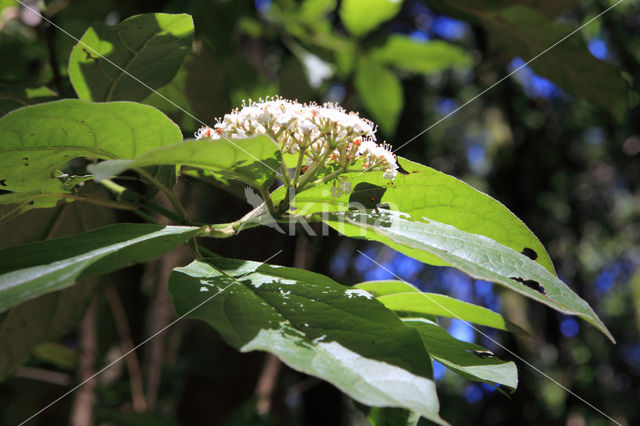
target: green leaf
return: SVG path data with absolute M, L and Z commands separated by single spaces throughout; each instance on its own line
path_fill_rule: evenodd
M 438 73 L 450 68 L 462 68 L 470 66 L 472 62 L 471 56 L 463 49 L 447 42 L 439 40 L 420 42 L 405 35 L 393 34 L 388 39 L 384 46 L 373 50 L 369 55 L 373 59 L 411 72 L 426 73 Z
M 196 227 L 167 226 L 139 224 L 117 224 L 70 237 L 32 243 L 0 250 L 0 312 L 4 311 L 15 304 L 70 286 L 79 278 L 102 274 L 156 257 L 184 243 L 200 230 Z
M 339 13 L 341 21 L 350 33 L 359 37 L 368 33 L 382 23 L 387 21 L 394 17 L 400 10 L 402 5 L 402 0 L 343 0 L 340 5 Z
M 364 414 L 372 426 L 415 426 L 418 424 L 420 416 L 418 414 L 402 408 L 378 407 L 370 407 L 356 402 L 355 404 L 356 408 Z
M 133 16 L 113 27 L 98 22 L 88 29 L 73 49 L 69 60 L 69 77 L 79 98 L 94 101 L 107 101 L 120 100 L 141 101 L 153 91 L 169 83 L 175 75 L 191 47 L 194 28 L 191 16 L 184 14 L 151 13 Z
M 451 265 L 476 278 L 498 283 L 564 313 L 579 316 L 599 329 L 610 339 L 615 342 L 613 337 L 588 304 L 548 270 L 528 257 L 487 237 L 462 231 L 450 225 L 440 223 L 429 218 L 411 217 L 401 212 L 382 210 L 378 213 L 363 211 L 333 214 L 327 223 L 343 234 L 349 236 L 369 239 L 382 242 L 407 255 L 422 261 L 424 254 L 434 255 Z
M 455 339 L 445 330 L 432 321 L 421 318 L 404 318 L 404 322 L 407 326 L 416 328 L 422 337 L 426 347 L 429 348 L 429 354 L 436 360 L 463 377 L 473 381 L 501 384 L 512 390 L 516 390 L 518 382 L 517 368 L 514 362 L 506 362 L 494 357 L 486 357 L 478 356 L 476 351 L 486 351 L 483 347 Z
M 403 212 L 417 218 L 426 218 L 451 225 L 462 231 L 483 235 L 519 252 L 525 251 L 551 272 L 555 273 L 553 265 L 544 247 L 526 225 L 498 201 L 455 178 L 423 165 L 398 157 L 399 164 L 406 170 L 407 174 L 398 174 L 393 183 L 383 178 L 381 172 L 353 172 L 344 174 L 352 184 L 353 192 L 336 197 L 331 196 L 331 183 L 315 187 L 296 195 L 292 204 L 296 209 L 294 213 L 302 215 L 316 213 L 349 210 L 349 202 L 358 202 L 368 209 L 378 205 Z M 447 265 L 441 258 L 424 253 L 419 260 L 436 265 Z M 282 198 L 285 193 L 283 188 L 273 193 L 276 200 Z M 374 206 L 367 206 L 366 202 L 375 196 Z
M 0 184 L 3 190 L 27 192 L 58 193 L 65 189 L 66 176 L 58 170 L 77 156 L 101 159 L 133 158 L 151 149 L 180 142 L 183 138 L 178 127 L 159 111 L 149 106 L 129 102 L 95 103 L 69 99 L 25 107 L 11 112 L 0 118 Z
M 404 97 L 401 83 L 396 74 L 380 63 L 370 58 L 364 57 L 359 58 L 357 69 L 355 72 L 355 86 L 362 101 L 373 117 L 374 121 L 378 123 L 382 129 L 387 134 L 393 134 L 397 126 L 404 104 Z
M 611 111 L 618 119 L 623 119 L 628 107 L 627 97 L 628 85 L 617 68 L 610 64 L 598 60 L 590 53 L 584 40 L 579 34 L 575 34 L 530 63 L 531 68 L 539 74 L 551 80 L 567 91 L 574 95 L 585 98 L 595 104 Z M 572 27 L 563 23 L 551 21 L 535 9 L 521 6 L 512 6 L 491 14 L 487 14 L 483 24 L 487 29 L 501 52 L 506 51 L 513 56 L 520 56 L 526 61 L 536 56 L 572 32 Z
M 401 316 L 411 316 L 417 314 L 423 314 L 454 318 L 502 330 L 527 334 L 522 329 L 499 314 L 481 306 L 476 305 L 458 300 L 445 295 L 434 293 L 399 293 L 376 298 L 388 308 L 401 314 Z
M 382 296 L 400 293 L 420 293 L 419 289 L 407 282 L 398 280 L 392 280 L 386 281 L 380 280 L 378 281 L 368 281 L 357 284 L 353 287 L 362 289 L 370 293 L 377 298 Z
M 99 282 L 99 278 L 85 278 L 75 285 L 56 292 L 46 294 L 15 306 L 0 316 L 0 381 L 6 377 L 32 355 L 42 355 L 41 351 L 35 352 L 34 349 L 41 343 L 54 341 L 69 332 L 81 318 Z M 2 249 L 31 241 L 44 239 L 50 236 L 63 236 L 85 231 L 115 222 L 114 211 L 93 205 L 80 203 L 61 206 L 56 209 L 43 209 L 30 212 L 8 224 L 0 226 L 0 233 L 3 237 L 0 243 Z M 107 191 L 103 188 L 94 188 L 96 195 Z M 10 249 L 1 251 L 7 253 Z
M 0 381 L 5 378 L 30 358 L 35 347 L 42 342 L 50 341 L 58 338 L 69 332 L 80 320 L 98 284 L 98 279 L 82 279 L 78 284 L 56 292 L 46 294 L 13 307 L 5 313 L 0 324 Z
M 58 343 L 43 343 L 36 346 L 33 350 L 33 356 L 42 361 L 52 364 L 61 369 L 74 370 L 76 366 L 78 358 L 77 352 L 65 345 Z
M 540 11 L 546 15 L 550 17 L 555 17 L 566 11 L 570 8 L 576 6 L 579 2 L 579 0 L 519 0 L 518 2 L 531 7 L 535 9 Z M 506 3 L 509 5 L 512 3 Z
M 108 178 L 130 168 L 158 165 L 180 164 L 209 170 L 220 180 L 238 179 L 247 184 L 260 188 L 267 188 L 273 181 L 281 163 L 279 149 L 272 139 L 264 135 L 260 135 L 251 138 L 231 140 L 222 139 L 213 141 L 209 140 L 186 141 L 182 143 L 157 149 L 146 153 L 132 160 L 117 160 L 107 161 L 87 167 L 97 180 Z
M 445 424 L 438 414 L 438 403 L 428 355 L 418 335 L 408 328 L 390 311 L 364 291 L 341 286 L 327 277 L 304 270 L 222 258 L 196 261 L 186 267 L 175 269 L 170 278 L 169 287 L 177 313 L 205 321 L 217 330 L 228 343 L 244 352 L 258 350 L 271 352 L 292 368 L 328 381 L 361 403 L 373 406 L 403 407 L 417 412 L 436 423 Z
M 501 315 L 484 307 L 461 301 L 442 294 L 420 292 L 419 290 L 407 283 L 400 281 L 373 281 L 358 284 L 353 287 L 362 289 L 371 293 L 389 309 L 397 312 L 402 317 L 418 314 L 434 315 L 458 319 L 498 329 L 527 334 L 524 330 Z
M 297 16 L 300 21 L 312 23 L 322 19 L 329 13 L 335 9 L 337 4 L 337 0 L 304 0 L 300 6 L 299 11 Z

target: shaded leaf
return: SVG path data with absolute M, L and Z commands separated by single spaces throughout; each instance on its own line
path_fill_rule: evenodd
M 7 376 L 23 363 L 28 360 L 32 353 L 36 356 L 42 352 L 34 353 L 34 349 L 41 343 L 54 341 L 71 330 L 81 318 L 99 282 L 95 277 L 81 280 L 78 284 L 56 292 L 46 294 L 13 307 L 0 317 L 0 381 Z M 111 223 L 115 220 L 112 210 L 85 204 L 73 204 L 62 206 L 56 209 L 43 209 L 30 212 L 6 225 L 0 226 L 0 234 L 4 236 L 0 243 L 2 249 L 8 247 L 54 236 L 62 236 L 80 232 Z M 101 190 L 94 188 L 97 192 L 107 192 L 102 188 Z M 10 249 L 1 251 L 7 253 Z
M 59 368 L 63 369 L 74 370 L 76 366 L 78 358 L 77 352 L 65 345 L 58 343 L 43 343 L 36 346 L 33 350 L 33 356 L 39 360 L 52 364 Z
M 156 257 L 182 244 L 198 232 L 200 228 L 192 227 L 166 226 L 139 224 L 118 224 L 105 227 L 75 236 L 31 243 L 20 246 L 0 250 L 0 312 L 4 311 L 15 304 L 70 286 L 79 278 L 102 274 Z
M 169 83 L 175 75 L 191 47 L 194 28 L 191 16 L 184 14 L 170 14 L 156 13 L 132 16 L 115 26 L 97 23 L 87 30 L 77 45 L 73 48 L 69 63 L 69 76 L 78 97 L 85 100 L 100 101 L 127 100 L 140 102 L 153 91 Z M 125 73 L 122 69 L 133 75 L 135 79 Z M 100 56 L 106 57 L 108 61 Z
M 46 294 L 13 307 L 5 313 L 0 324 L 0 381 L 8 376 L 18 367 L 29 359 L 33 350 L 39 343 L 56 339 L 68 332 L 79 322 L 98 284 L 98 278 L 82 279 L 75 285 L 56 292 Z
M 573 95 L 585 98 L 591 102 L 608 110 L 619 119 L 624 118 L 628 105 L 627 97 L 628 85 L 617 68 L 596 58 L 590 53 L 584 40 L 578 33 L 564 41 L 534 61 L 530 65 L 534 71 L 551 80 Z M 507 50 L 512 56 L 519 56 L 526 60 L 531 59 L 572 32 L 572 27 L 563 23 L 551 21 L 535 9 L 518 6 L 513 6 L 487 16 L 487 20 L 483 22 L 501 51 Z
M 75 157 L 86 157 L 102 159 L 133 158 L 151 149 L 180 142 L 182 138 L 180 130 L 161 112 L 151 107 L 131 102 L 93 103 L 69 99 L 25 107 L 11 112 L 0 118 L 0 178 L 2 189 L 12 191 L 36 191 L 44 193 L 58 193 L 65 189 L 66 176 L 58 170 Z
M 231 140 L 224 139 L 212 141 L 206 140 L 186 141 L 182 143 L 157 149 L 146 153 L 132 160 L 117 160 L 107 161 L 87 167 L 97 180 L 108 178 L 130 168 L 158 165 L 180 164 L 209 170 L 220 180 L 238 179 L 247 184 L 257 187 L 267 188 L 273 181 L 281 163 L 279 147 L 266 135 L 260 135 L 251 138 Z
M 356 408 L 364 414 L 372 426 L 415 426 L 418 424 L 420 416 L 418 414 L 402 408 L 380 407 L 370 407 L 356 402 L 355 404 Z
M 216 329 L 228 343 L 242 351 L 261 350 L 273 353 L 293 368 L 328 381 L 358 401 L 371 406 L 392 406 L 409 408 L 438 423 L 446 423 L 438 417 L 438 403 L 429 360 L 421 340 L 390 311 L 364 291 L 341 286 L 327 277 L 304 270 L 268 265 L 255 262 L 217 258 L 194 262 L 187 267 L 175 269 L 170 278 L 169 287 L 178 314 L 203 320 Z
M 370 58 L 408 71 L 422 73 L 437 73 L 450 68 L 459 68 L 466 67 L 472 64 L 471 56 L 467 51 L 450 43 L 439 40 L 421 42 L 405 35 L 393 34 L 388 39 L 385 45 L 370 52 Z
M 396 74 L 383 65 L 372 59 L 365 57 L 360 57 L 355 73 L 355 85 L 362 101 L 373 117 L 374 121 L 377 122 L 386 134 L 393 134 L 398 123 L 404 104 L 404 97 L 401 83 Z
M 365 211 L 334 214 L 327 223 L 345 235 L 379 241 L 401 252 L 418 260 L 422 260 L 424 254 L 434 255 L 475 278 L 498 283 L 564 313 L 579 316 L 596 327 L 610 339 L 616 341 L 589 305 L 553 274 L 530 258 L 487 237 L 462 231 L 450 225 L 440 223 L 427 218 L 411 217 L 403 213 L 385 210 L 378 214 Z M 531 283 L 537 284 L 539 288 L 534 288 Z
M 0 116 L 18 108 L 43 102 L 54 100 L 58 95 L 46 86 L 34 87 L 30 87 L 19 85 L 15 86 L 7 86 L 0 88 Z

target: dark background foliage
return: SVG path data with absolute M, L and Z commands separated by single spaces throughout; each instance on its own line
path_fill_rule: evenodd
M 362 250 L 398 275 L 426 290 L 441 292 L 494 309 L 536 333 L 529 339 L 482 329 L 482 335 L 462 322 L 452 321 L 448 330 L 457 338 L 482 344 L 504 359 L 517 361 L 520 377 L 518 390 L 508 398 L 488 386 L 467 382 L 435 365 L 442 417 L 457 425 L 486 424 L 608 424 L 607 419 L 496 344 L 495 340 L 617 420 L 629 425 L 640 422 L 640 267 L 640 133 L 637 94 L 640 66 L 640 8 L 631 1 L 624 2 L 573 37 L 584 40 L 591 56 L 620 68 L 630 92 L 612 93 L 607 102 L 596 102 L 589 93 L 601 85 L 607 87 L 612 75 L 583 69 L 561 81 L 542 64 L 527 66 L 451 116 L 442 118 L 556 41 L 539 26 L 530 38 L 538 43 L 507 45 L 501 28 L 478 13 L 505 6 L 500 2 L 404 1 L 398 14 L 359 39 L 349 33 L 337 12 L 328 7 L 326 16 L 307 15 L 294 0 L 219 1 L 58 1 L 45 1 L 45 15 L 77 38 L 95 21 L 113 25 L 132 15 L 147 12 L 191 13 L 196 29 L 194 47 L 173 82 L 160 92 L 208 125 L 246 98 L 277 95 L 302 101 L 335 102 L 380 122 L 379 136 L 397 147 L 421 134 L 397 153 L 463 179 L 498 199 L 529 225 L 548 249 L 560 277 L 591 304 L 619 342 L 613 346 L 592 327 L 484 282 L 475 281 L 452 269 L 426 266 L 381 245 L 344 239 L 333 233 L 324 238 L 287 237 L 270 228 L 247 230 L 234 239 L 209 242 L 209 248 L 228 257 L 264 260 L 280 249 L 284 250 L 271 263 L 302 265 L 349 285 L 364 280 L 393 278 L 355 251 Z M 276 374 L 269 415 L 256 415 L 256 387 L 259 377 L 269 376 L 263 353 L 240 354 L 228 347 L 212 329 L 199 322 L 182 321 L 138 351 L 147 403 L 146 410 L 133 410 L 130 374 L 122 362 L 106 371 L 84 390 L 76 392 L 33 420 L 31 424 L 59 424 L 81 414 L 80 395 L 96 398 L 95 419 L 99 424 L 284 424 L 321 425 L 362 423 L 351 403 L 333 387 L 283 367 Z M 84 291 L 68 291 L 48 305 L 59 316 L 51 318 L 38 307 L 30 319 L 60 338 L 36 347 L 29 362 L 0 385 L 0 424 L 16 424 L 62 394 L 84 369 L 78 350 L 87 342 L 87 330 L 95 329 L 96 368 L 123 353 L 117 319 L 128 322 L 131 342 L 140 342 L 175 318 L 165 289 L 168 270 L 187 261 L 185 253 L 177 251 L 153 262 L 80 284 Z M 67 60 L 75 41 L 11 1 L 0 1 L 0 105 L 3 113 L 14 108 L 15 93 L 44 85 L 50 89 L 24 102 L 35 102 L 73 94 L 67 75 Z M 469 66 L 424 74 L 389 67 L 402 92 L 390 94 L 387 86 L 358 84 L 356 53 L 379 47 L 393 34 L 403 34 L 426 44 L 442 39 L 467 51 L 473 60 Z M 76 205 L 32 212 L 2 226 L 1 246 L 79 232 L 118 219 L 138 220 L 122 212 L 107 213 Z M 192 215 L 210 223 L 235 220 L 250 209 L 242 200 L 183 176 L 176 187 Z M 601 0 L 575 2 L 519 1 L 542 15 L 578 27 L 612 4 Z M 200 123 L 154 94 L 144 101 L 165 111 L 189 137 Z M 402 105 L 396 118 L 375 113 L 399 97 Z M 580 70 L 584 64 L 563 55 L 560 46 L 554 54 L 564 67 Z M 304 61 L 312 54 L 316 62 L 307 69 Z M 306 1 L 321 7 L 336 1 Z M 50 331 L 51 323 L 64 324 L 57 331 Z M 84 315 L 80 328 L 71 325 Z

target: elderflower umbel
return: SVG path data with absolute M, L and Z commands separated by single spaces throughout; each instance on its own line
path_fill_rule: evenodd
M 362 158 L 364 170 L 384 170 L 383 178 L 393 180 L 397 174 L 397 163 L 389 145 L 376 143 L 374 124 L 352 112 L 347 112 L 336 104 L 326 103 L 321 106 L 313 103 L 305 104 L 280 98 L 274 98 L 255 102 L 243 103 L 243 107 L 225 115 L 213 128 L 205 126 L 199 129 L 195 134 L 196 139 L 241 139 L 262 134 L 266 134 L 278 143 L 282 153 L 301 153 L 304 157 L 306 167 L 316 164 L 322 167 L 335 165 L 344 170 Z

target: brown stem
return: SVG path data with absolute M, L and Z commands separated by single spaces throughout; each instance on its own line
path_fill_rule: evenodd
M 272 394 L 276 384 L 281 365 L 280 361 L 274 354 L 267 354 L 265 358 L 263 369 L 261 373 L 255 390 L 255 394 L 257 399 L 256 408 L 256 412 L 260 415 L 265 415 L 270 412 L 272 403 Z
M 167 326 L 175 315 L 172 302 L 168 291 L 167 284 L 172 269 L 183 264 L 189 257 L 188 249 L 184 246 L 178 250 L 172 252 L 148 264 L 143 279 L 143 286 L 148 286 L 152 288 L 153 296 L 153 301 L 149 309 L 145 328 L 148 335 L 153 335 Z M 163 367 L 170 354 L 166 344 L 171 337 L 180 332 L 179 323 L 170 329 L 170 333 L 161 333 L 151 340 L 145 354 L 144 364 L 145 370 L 146 399 L 149 411 L 155 409 L 162 376 Z
M 139 412 L 145 412 L 147 409 L 142 380 L 142 375 L 140 365 L 135 351 L 133 342 L 125 310 L 122 304 L 119 296 L 112 284 L 104 285 L 103 291 L 110 306 L 121 342 L 122 349 L 123 353 L 128 353 L 125 359 L 129 375 L 134 411 Z
M 95 389 L 96 385 L 95 380 L 90 380 L 86 383 L 83 382 L 87 380 L 94 374 L 97 355 L 97 335 L 96 331 L 97 309 L 96 297 L 94 296 L 80 324 L 78 341 L 79 345 L 78 375 L 77 381 L 85 384 L 77 390 L 71 409 L 70 424 L 73 426 L 90 426 L 94 424 L 94 407 L 96 399 Z

